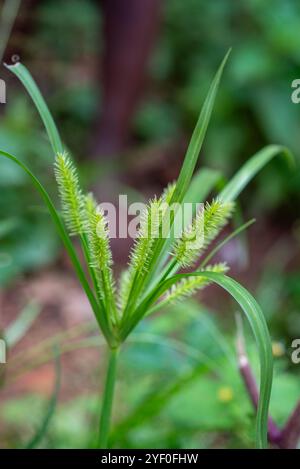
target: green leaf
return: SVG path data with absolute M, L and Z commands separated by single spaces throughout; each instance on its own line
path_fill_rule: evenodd
M 46 129 L 52 147 L 55 154 L 59 153 L 63 153 L 64 149 L 61 139 L 54 121 L 47 105 L 36 83 L 27 68 L 19 62 L 13 65 L 9 65 L 5 64 L 8 69 L 17 76 L 24 86 L 31 97 L 42 119 Z
M 186 203 L 191 203 L 195 204 L 200 203 L 204 203 L 207 196 L 222 178 L 221 172 L 204 167 L 200 169 L 195 173 L 193 177 L 190 185 L 185 195 L 183 202 Z
M 206 133 L 212 112 L 220 82 L 223 71 L 231 50 L 231 48 L 225 56 L 213 80 L 203 106 L 191 139 L 176 185 L 175 191 L 171 203 L 177 202 L 181 203 L 188 189 L 199 155 Z
M 191 200 L 195 197 L 197 197 L 196 188 L 199 183 L 203 181 L 202 176 L 198 175 L 189 192 L 188 190 L 199 156 L 212 112 L 223 71 L 231 50 L 229 49 L 222 62 L 213 80 L 201 110 L 198 120 L 188 147 L 180 173 L 176 185 L 174 193 L 169 204 L 180 203 L 186 198 Z M 170 244 L 170 239 L 160 239 L 157 243 L 156 248 L 153 254 L 151 264 L 147 278 L 148 284 L 151 284 L 156 275 L 157 271 L 160 270 L 166 259 Z M 170 225 L 172 231 L 173 220 Z M 202 195 L 199 190 L 198 197 Z
M 179 176 L 176 185 L 175 190 L 171 199 L 170 204 L 181 203 L 186 195 L 198 160 L 200 151 L 204 140 L 214 105 L 223 70 L 232 49 L 229 49 L 222 62 L 214 78 L 210 87 L 204 103 L 195 128 L 191 138 Z M 169 246 L 168 239 L 158 239 L 155 250 L 153 253 L 151 264 L 149 268 L 149 273 L 147 278 L 148 285 L 156 275 L 156 273 L 161 267 L 165 258 L 167 246 Z M 171 220 L 170 226 L 171 232 L 174 221 Z M 195 195 L 189 193 L 189 197 Z
M 55 155 L 64 153 L 64 148 L 59 134 L 53 118 L 46 103 L 33 78 L 25 66 L 20 63 L 13 65 L 7 65 L 5 66 L 18 77 L 25 87 L 32 99 L 41 117 L 44 124 Z M 80 282 L 84 282 L 83 286 L 92 305 L 98 321 L 107 339 L 110 334 L 106 319 L 104 319 L 105 313 L 101 298 L 96 299 L 80 266 L 80 272 L 78 269 L 80 263 L 79 262 L 68 235 L 59 218 L 59 225 L 56 220 L 55 223 L 77 272 Z M 84 234 L 80 235 L 83 251 L 87 262 L 89 261 L 86 243 L 86 238 Z M 95 279 L 92 270 L 89 265 L 88 269 L 94 283 Z M 101 312 L 101 314 L 96 313 L 96 306 L 97 302 Z M 52 217 L 56 218 L 53 210 L 50 210 Z M 74 254 L 77 260 L 77 262 L 75 261 Z
M 101 306 L 97 301 L 88 282 L 73 245 L 70 239 L 49 195 L 43 186 L 26 165 L 25 165 L 14 156 L 6 152 L 0 150 L 0 156 L 2 156 L 9 159 L 22 168 L 30 177 L 34 185 L 41 195 L 46 205 L 58 232 L 62 240 L 71 260 L 79 280 L 89 300 L 99 325 L 107 339 L 110 340 L 111 336 L 105 318 L 105 313 L 102 309 Z
M 276 156 L 283 154 L 289 161 L 293 161 L 293 158 L 289 150 L 282 146 L 278 145 L 270 145 L 265 147 L 253 156 L 245 163 L 231 180 L 219 194 L 218 198 L 226 202 L 235 200 L 245 187 L 264 166 Z
M 228 292 L 237 302 L 244 312 L 248 320 L 256 340 L 260 359 L 260 396 L 258 405 L 256 425 L 256 442 L 258 447 L 263 449 L 267 444 L 267 431 L 268 411 L 272 384 L 273 368 L 273 362 L 271 342 L 266 322 L 261 308 L 251 294 L 235 280 L 225 275 L 207 271 L 184 274 L 178 274 L 160 283 L 145 299 L 137 309 L 129 326 L 129 328 L 127 323 L 127 330 L 122 330 L 123 338 L 127 336 L 135 326 L 144 316 L 154 303 L 174 284 L 179 280 L 187 277 L 196 276 L 201 276 L 215 283 Z

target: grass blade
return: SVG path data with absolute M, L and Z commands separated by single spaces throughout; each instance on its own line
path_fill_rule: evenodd
M 205 100 L 187 150 L 183 163 L 170 204 L 181 203 L 184 199 L 187 193 L 199 156 L 206 133 L 212 112 L 223 71 L 231 50 L 229 49 L 222 62 L 212 82 Z M 153 253 L 151 264 L 149 267 L 149 272 L 146 283 L 151 283 L 157 272 L 163 264 L 165 258 L 167 246 L 169 246 L 167 239 L 158 239 L 156 247 Z M 174 219 L 170 221 L 170 230 L 172 233 L 172 227 L 174 223 Z M 195 196 L 191 192 L 189 196 Z
M 47 105 L 36 83 L 28 70 L 22 63 L 18 62 L 13 65 L 4 64 L 8 69 L 17 76 L 17 77 L 22 83 L 31 97 L 41 117 L 46 129 L 52 147 L 55 154 L 59 153 L 63 153 L 64 149 L 61 139 L 54 121 Z
M 222 178 L 221 172 L 207 168 L 201 168 L 195 173 L 193 177 L 190 185 L 185 195 L 183 202 L 196 204 L 197 203 L 205 202 L 207 196 Z
M 58 131 L 53 118 L 46 103 L 33 78 L 27 68 L 22 63 L 18 63 L 14 65 L 6 65 L 6 67 L 20 79 L 33 101 L 39 113 L 44 124 L 53 150 L 56 155 L 64 153 L 64 148 Z M 87 262 L 89 264 L 89 258 L 87 248 L 87 242 L 85 234 L 80 234 L 82 248 Z M 67 235 L 66 231 L 62 233 L 59 226 L 58 229 L 71 258 L 74 258 L 73 253 L 71 254 L 70 249 L 71 243 L 69 238 L 67 243 L 64 235 Z M 95 283 L 95 278 L 94 273 L 89 266 L 89 271 L 96 291 L 98 294 L 97 286 Z M 103 319 L 101 319 L 102 327 L 102 331 L 106 330 L 105 336 L 109 335 L 108 327 Z M 104 311 L 104 307 L 100 298 L 97 300 L 92 300 L 94 304 L 99 303 L 103 313 Z M 89 285 L 87 279 L 85 279 L 85 287 L 89 289 Z M 89 298 L 91 301 L 92 293 L 90 289 Z M 82 279 L 82 273 L 78 276 Z M 99 322 L 100 318 L 99 316 L 97 321 Z
M 260 364 L 260 396 L 258 406 L 256 424 L 256 441 L 257 447 L 262 448 L 267 446 L 267 431 L 268 411 L 272 384 L 273 368 L 273 362 L 271 342 L 266 322 L 261 308 L 251 294 L 235 280 L 225 275 L 207 271 L 184 274 L 178 274 L 160 283 L 158 287 L 154 289 L 142 303 L 135 312 L 134 319 L 130 325 L 130 330 L 123 331 L 125 338 L 155 302 L 174 284 L 180 279 L 193 276 L 201 276 L 215 283 L 228 292 L 237 302 L 245 313 L 256 340 L 259 354 Z
M 212 112 L 220 82 L 223 71 L 231 50 L 231 48 L 225 56 L 213 80 L 203 106 L 191 139 L 177 182 L 174 194 L 172 198 L 172 202 L 182 202 L 183 199 L 188 189 L 199 155 L 206 133 Z
M 235 200 L 245 187 L 264 166 L 276 156 L 283 154 L 288 160 L 292 162 L 293 158 L 290 152 L 285 147 L 278 145 L 270 145 L 265 147 L 249 159 L 240 169 L 231 180 L 220 193 L 218 197 L 222 200 L 226 202 Z

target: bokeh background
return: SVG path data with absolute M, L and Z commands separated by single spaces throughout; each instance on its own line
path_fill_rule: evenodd
M 287 145 L 295 156 L 295 166 L 291 168 L 279 158 L 262 171 L 241 195 L 240 202 L 244 219 L 255 217 L 257 221 L 242 240 L 235 240 L 222 251 L 220 258 L 229 262 L 232 275 L 253 292 L 265 312 L 274 344 L 275 376 L 271 407 L 272 415 L 278 424 L 283 424 L 300 396 L 299 365 L 291 364 L 291 340 L 300 337 L 300 212 L 300 106 L 291 102 L 291 82 L 300 76 L 300 6 L 297 0 L 262 0 L 207 2 L 200 0 L 146 0 L 139 12 L 130 10 L 123 0 L 112 0 L 109 17 L 102 2 L 87 0 L 50 0 L 22 1 L 3 58 L 9 62 L 16 53 L 32 73 L 46 98 L 65 142 L 78 163 L 85 187 L 94 189 L 100 199 L 124 192 L 133 200 L 152 196 L 177 177 L 187 144 L 215 70 L 229 47 L 233 48 L 219 92 L 213 116 L 198 166 L 216 169 L 228 179 L 253 154 L 269 142 Z M 5 332 L 19 319 L 6 366 L 1 365 L 0 447 L 25 447 L 49 411 L 55 379 L 53 345 L 58 344 L 62 353 L 62 374 L 59 395 L 46 435 L 37 445 L 48 448 L 86 447 L 92 444 L 92 430 L 96 426 L 105 357 L 89 307 L 80 289 L 45 210 L 26 177 L 10 162 L 0 161 L 0 325 Z M 234 317 L 236 308 L 226 296 L 209 287 L 200 297 L 172 308 L 143 323 L 121 355 L 112 442 L 113 447 L 253 447 L 254 412 L 238 372 L 235 348 L 236 328 Z M 2 66 L 1 77 L 7 82 L 7 103 L 0 108 L 0 147 L 24 160 L 55 194 L 52 166 L 53 155 L 36 111 L 21 84 Z M 117 273 L 126 263 L 128 248 L 127 243 L 113 243 Z M 140 48 L 127 38 L 131 26 L 138 35 L 144 23 L 148 29 L 147 40 L 140 35 Z M 257 369 L 254 344 L 246 329 L 248 351 Z M 117 19 L 106 25 L 113 11 Z

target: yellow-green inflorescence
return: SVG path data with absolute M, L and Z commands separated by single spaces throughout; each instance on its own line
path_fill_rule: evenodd
M 104 306 L 108 322 L 113 329 L 117 327 L 130 303 L 134 303 L 140 296 L 143 290 L 143 281 L 146 276 L 156 244 L 160 239 L 163 222 L 169 210 L 176 184 L 172 183 L 165 190 L 160 198 L 151 200 L 141 215 L 140 225 L 135 242 L 130 255 L 130 262 L 128 268 L 121 274 L 118 291 L 118 299 L 116 303 L 115 285 L 112 268 L 113 261 L 109 241 L 109 232 L 107 220 L 103 211 L 98 206 L 92 194 L 84 195 L 80 187 L 77 171 L 70 157 L 65 153 L 59 153 L 56 158 L 55 165 L 55 174 L 59 189 L 64 219 L 70 235 L 79 235 L 82 243 L 98 299 Z M 232 215 L 233 204 L 214 199 L 211 204 L 207 203 L 204 209 L 198 212 L 190 224 L 183 232 L 180 238 L 175 242 L 172 254 L 175 258 L 179 267 L 188 267 L 194 264 L 213 239 L 217 236 Z M 183 279 L 178 282 L 168 291 L 163 300 L 164 304 L 180 301 L 208 285 L 209 281 L 200 276 L 196 276 Z M 221 263 L 206 267 L 212 272 L 225 273 L 228 269 L 227 264 Z M 203 239 L 200 248 L 190 241 L 198 236 Z
M 123 272 L 120 278 L 120 283 L 118 303 L 120 309 L 124 311 L 131 295 L 146 274 L 151 257 L 155 243 L 158 238 L 161 215 L 161 199 L 154 198 L 148 205 L 141 215 L 140 226 L 136 237 L 135 242 L 130 254 L 130 262 L 127 270 Z
M 71 159 L 65 152 L 57 155 L 55 163 L 55 174 L 58 185 L 64 219 L 70 235 L 80 235 L 87 259 L 91 271 L 95 282 L 98 296 L 105 306 L 107 311 L 108 320 L 111 324 L 115 325 L 118 320 L 117 312 L 115 304 L 115 296 L 113 275 L 111 267 L 112 265 L 112 256 L 109 244 L 109 236 L 108 232 L 107 221 L 103 213 L 98 207 L 96 202 L 92 194 L 84 195 L 80 187 L 78 173 Z
M 167 292 L 165 296 L 164 303 L 176 303 L 181 301 L 188 297 L 192 296 L 193 294 L 209 285 L 211 282 L 204 277 L 198 276 L 190 277 L 184 278 L 179 281 L 170 288 Z M 209 271 L 219 273 L 224 273 L 228 272 L 229 268 L 226 263 L 217 263 L 219 264 L 210 265 L 205 268 L 205 271 Z
M 118 317 L 115 302 L 115 287 L 112 269 L 112 255 L 109 242 L 109 233 L 107 220 L 102 209 L 99 208 L 92 194 L 88 194 L 84 199 L 85 213 L 85 228 L 90 256 L 90 265 L 94 271 L 97 281 L 97 287 L 100 298 L 104 301 L 106 308 L 112 314 L 107 318 L 112 320 L 115 325 L 118 321 Z
M 173 253 L 172 253 L 181 267 L 189 267 L 195 264 L 199 257 L 220 232 L 222 229 L 228 222 L 233 212 L 234 204 L 230 202 L 223 202 L 217 199 L 210 204 L 206 203 L 204 210 L 199 210 L 192 222 L 183 232 L 181 237 L 176 243 Z
M 60 153 L 56 155 L 55 166 L 55 174 L 58 186 L 60 196 L 64 219 L 70 235 L 74 236 L 83 233 L 83 228 L 82 210 L 83 208 L 83 196 L 79 184 L 79 180 L 76 168 L 67 153 Z

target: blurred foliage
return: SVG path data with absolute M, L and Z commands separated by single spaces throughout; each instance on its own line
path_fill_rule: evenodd
M 209 80 L 221 56 L 228 47 L 233 46 L 233 51 L 225 74 L 211 126 L 207 138 L 202 161 L 223 171 L 228 177 L 253 153 L 267 142 L 286 144 L 300 160 L 300 135 L 299 131 L 300 107 L 291 102 L 291 81 L 299 76 L 300 54 L 298 44 L 300 25 L 300 6 L 297 0 L 262 1 L 258 0 L 242 1 L 234 4 L 229 0 L 221 2 L 207 2 L 196 0 L 164 0 L 163 22 L 157 49 L 151 68 L 154 85 L 137 120 L 137 131 L 148 138 L 156 139 L 159 115 L 163 129 L 167 121 L 170 132 L 164 135 L 174 139 L 174 128 L 191 132 L 205 94 Z M 297 169 L 292 176 L 278 161 L 260 175 L 244 196 L 248 205 L 255 204 L 255 211 L 273 209 L 282 203 L 287 204 L 290 197 L 299 201 L 300 187 L 300 173 Z M 153 101 L 157 111 L 153 112 Z
M 182 305 L 173 306 L 167 314 L 143 323 L 132 337 L 131 343 L 124 348 L 121 355 L 115 410 L 115 420 L 111 440 L 112 447 L 135 448 L 195 448 L 218 447 L 253 447 L 255 414 L 237 369 L 235 345 L 235 326 L 231 320 L 228 326 L 228 320 L 220 327 L 211 311 L 191 300 Z M 98 422 L 99 397 L 91 388 L 89 394 L 73 396 L 71 400 L 63 398 L 52 419 L 46 436 L 40 446 L 46 448 L 79 448 L 90 447 L 93 443 L 93 432 Z M 2 418 L 5 424 L 1 433 L 5 445 L 21 447 L 32 434 L 44 412 L 46 400 L 35 394 L 7 400 L 2 407 Z M 278 425 L 283 425 L 300 397 L 300 383 L 298 369 L 294 366 L 293 374 L 289 370 L 290 356 L 288 349 L 275 359 L 275 374 L 271 405 L 271 413 Z M 247 349 L 257 376 L 259 366 L 251 333 L 247 330 Z M 28 412 L 34 402 L 35 412 Z
M 56 233 L 48 221 L 48 216 L 43 207 L 42 202 L 39 206 L 36 195 L 25 174 L 17 168 L 7 162 L 2 158 L 0 162 L 0 189 L 1 193 L 0 204 L 0 286 L 16 276 L 21 272 L 39 267 L 52 261 L 58 250 L 58 245 Z M 25 162 L 29 164 L 51 185 L 51 175 L 49 178 L 49 163 L 52 158 L 48 143 L 44 135 L 39 133 L 37 122 L 24 98 L 14 96 L 7 107 L 5 115 L 1 118 L 0 139 L 0 147 L 4 150 L 13 152 Z
M 291 83 L 299 74 L 300 54 L 298 44 L 300 21 L 300 8 L 298 0 L 278 0 L 274 2 L 257 0 L 243 1 L 234 4 L 229 0 L 218 2 L 206 2 L 202 0 L 163 0 L 162 5 L 162 17 L 160 30 L 150 66 L 150 83 L 134 122 L 133 131 L 138 142 L 150 144 L 165 141 L 173 142 L 180 135 L 188 137 L 191 133 L 210 81 L 216 67 L 227 48 L 233 46 L 233 51 L 226 72 L 203 154 L 202 163 L 220 169 L 229 177 L 252 154 L 268 142 L 286 144 L 300 160 L 300 137 L 299 131 L 300 107 L 291 102 Z M 93 1 L 74 0 L 71 7 L 67 1 L 44 0 L 38 8 L 36 28 L 28 43 L 28 54 L 38 58 L 36 65 L 40 74 L 51 77 L 53 90 L 61 90 L 50 97 L 50 104 L 56 118 L 61 119 L 63 135 L 76 154 L 84 154 L 82 143 L 89 140 L 91 126 L 100 98 L 94 78 L 94 73 L 103 47 L 101 9 Z M 299 202 L 300 172 L 295 170 L 292 175 L 286 167 L 279 161 L 274 163 L 260 175 L 244 195 L 248 207 L 268 211 L 286 204 L 292 210 L 291 200 Z M 58 2 L 60 13 L 57 17 Z

